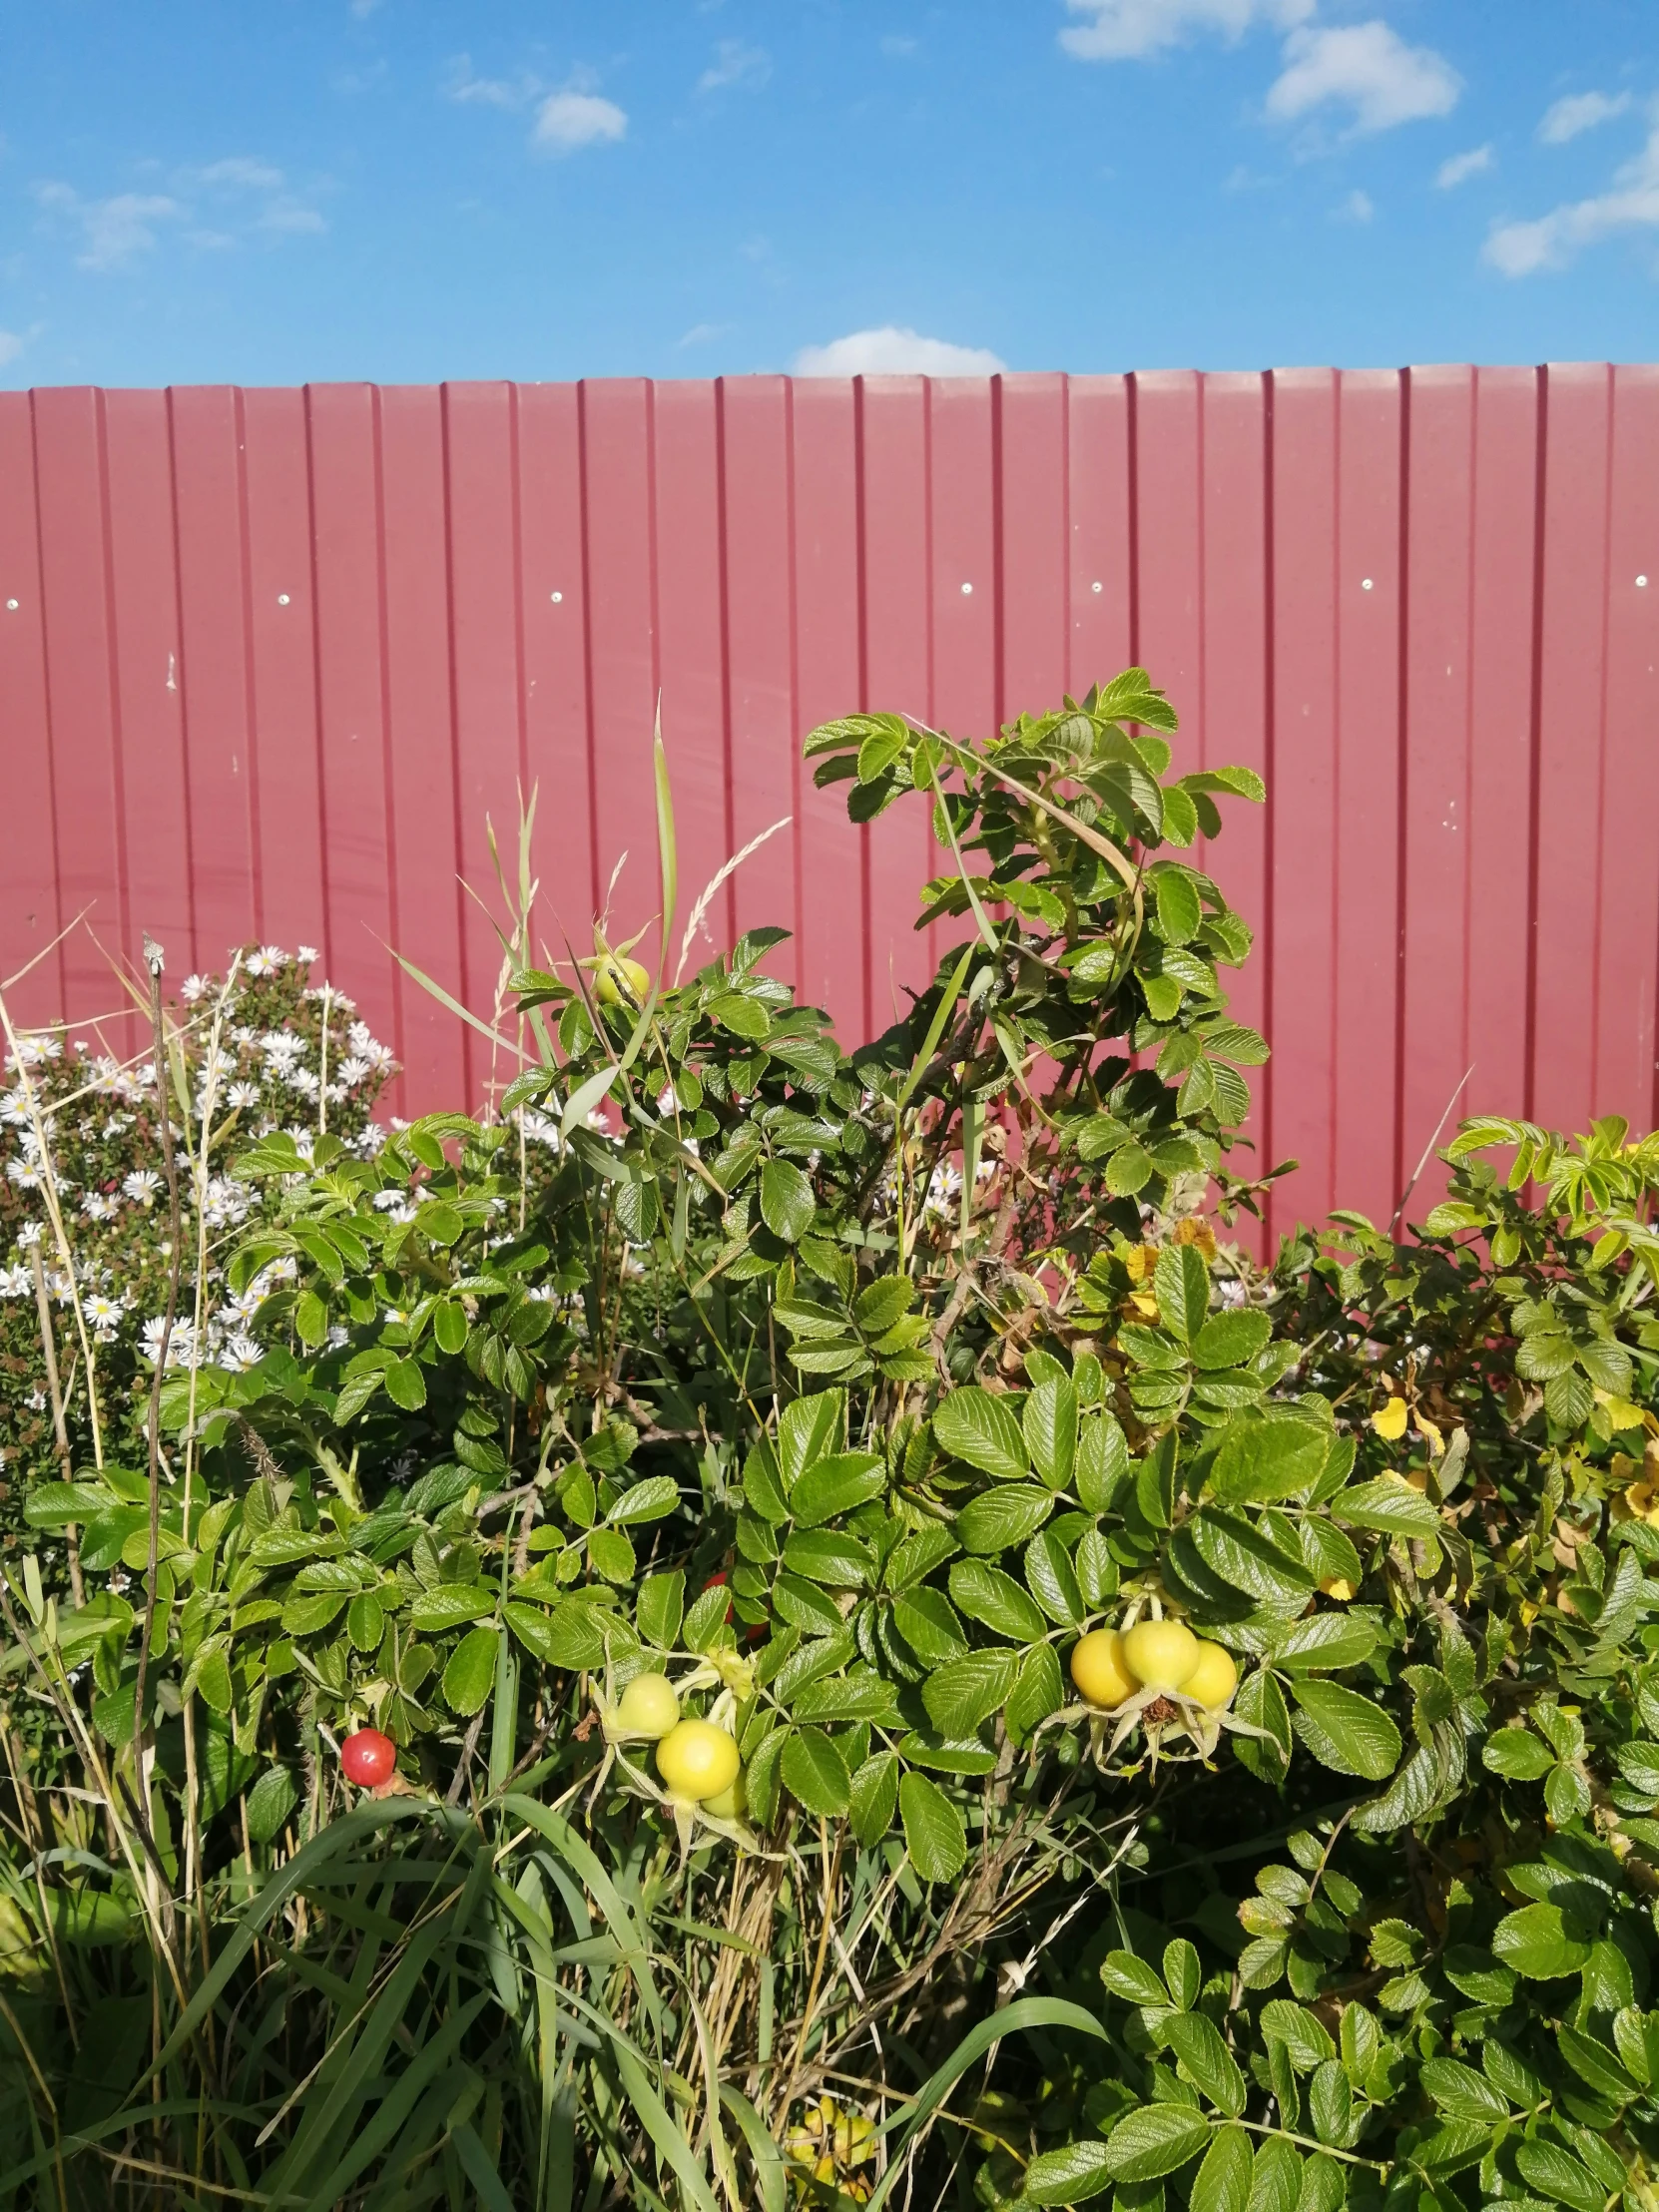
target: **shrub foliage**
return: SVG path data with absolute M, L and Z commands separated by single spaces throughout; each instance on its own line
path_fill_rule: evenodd
M 924 806 L 947 868 L 921 895 L 943 957 L 903 1020 L 850 1054 L 765 965 L 782 932 L 760 929 L 691 976 L 672 969 L 673 813 L 659 747 L 663 924 L 654 973 L 597 930 L 590 960 L 538 966 L 527 860 L 503 932 L 510 984 L 485 1034 L 520 1067 L 494 1114 L 368 1129 L 372 1060 L 331 1100 L 315 996 L 261 1014 L 242 967 L 173 1016 L 153 1070 L 80 1072 L 55 1038 L 15 1039 L 7 1115 L 15 1249 L 4 1278 L 12 1493 L 26 1533 L 6 1559 L 11 1843 L 2 1898 L 5 2186 L 126 2196 L 221 2186 L 270 2204 L 878 2204 L 899 2189 L 997 2209 L 1105 2199 L 1126 2212 L 1333 2212 L 1343 2202 L 1650 2207 L 1659 2060 L 1659 1664 L 1649 1569 L 1659 1560 L 1658 1143 L 1609 1118 L 1574 1142 L 1519 1122 L 1466 1123 L 1450 1146 L 1447 1194 L 1412 1232 L 1345 1214 L 1261 1260 L 1238 1234 L 1280 1168 L 1240 1170 L 1261 1036 L 1231 1017 L 1221 973 L 1249 956 L 1250 932 L 1195 855 L 1262 787 L 1242 768 L 1173 775 L 1174 713 L 1140 670 L 973 747 L 881 714 L 829 724 L 807 747 L 858 819 Z M 656 1674 L 741 1749 L 740 1785 L 702 1804 L 670 1791 L 622 1693 Z M 1161 1675 L 1073 1687 L 1080 1638 L 1163 1619 L 1225 1650 L 1238 1685 L 1201 1698 Z M 182 1186 L 81 1224 L 87 1146 L 154 1140 L 167 1092 Z M 291 1118 L 262 1095 L 227 1106 L 234 1054 L 317 1071 Z M 369 1725 L 398 1747 L 394 1779 L 358 1797 L 336 1747 Z M 189 1324 L 153 1377 L 168 1294 Z

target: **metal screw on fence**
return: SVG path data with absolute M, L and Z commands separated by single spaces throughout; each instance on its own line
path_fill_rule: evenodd
M 555 590 L 549 595 L 552 603 L 557 604 L 561 603 L 563 595 L 561 591 Z
M 9 598 L 6 603 L 7 611 L 18 611 L 19 607 L 19 601 L 15 598 Z
M 972 594 L 973 587 L 971 582 L 964 581 L 961 586 L 961 591 L 964 596 Z
M 277 595 L 277 605 L 286 607 L 290 602 L 290 595 L 284 592 Z
M 1648 582 L 1647 574 L 1638 574 L 1635 580 L 1637 587 L 1645 587 Z M 16 602 L 10 602 L 11 605 L 15 606 Z
M 1366 578 L 1362 580 L 1362 589 L 1369 592 L 1374 588 L 1374 580 L 1370 578 Z

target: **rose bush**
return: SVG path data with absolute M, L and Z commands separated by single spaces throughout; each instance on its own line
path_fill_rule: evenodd
M 1649 2205 L 1659 2014 L 1648 2012 L 1659 1863 L 1656 1143 L 1608 1120 L 1574 1143 L 1520 1123 L 1468 1123 L 1452 1143 L 1450 1195 L 1401 1239 L 1348 1214 L 1264 1257 L 1238 1235 L 1279 1166 L 1240 1171 L 1259 1035 L 1230 1017 L 1221 971 L 1248 957 L 1251 932 L 1192 853 L 1262 789 L 1248 770 L 1173 774 L 1174 713 L 1140 670 L 975 747 L 879 714 L 830 724 L 808 746 L 856 819 L 922 804 L 951 866 L 921 896 L 947 950 L 905 1018 L 851 1054 L 764 965 L 781 932 L 756 930 L 685 982 L 672 972 L 673 813 L 658 751 L 663 882 L 655 967 L 607 940 L 564 974 L 534 963 L 528 894 L 509 918 L 510 1001 L 481 1028 L 521 1066 L 492 1119 L 433 1114 L 375 1144 L 352 1127 L 241 1123 L 229 1143 L 241 1211 L 181 1272 L 201 1315 L 211 1271 L 256 1356 L 210 1359 L 112 1381 L 102 1447 L 85 1379 L 60 1393 L 68 1470 L 35 1432 L 23 1516 L 37 1548 L 9 1575 L 11 1728 L 79 1798 L 35 1790 L 15 1750 L 13 2175 L 83 2174 L 112 2141 L 167 2171 L 195 2170 L 147 2098 L 208 2097 L 210 2163 L 261 2201 L 763 2203 L 940 2190 L 992 2208 L 1113 2195 L 1126 2212 L 1331 2212 L 1345 2200 Z M 74 1977 L 38 1940 L 98 1916 L 133 1935 L 105 2001 L 146 2006 L 126 2103 L 77 2090 Z M 397 1747 L 395 1770 L 355 1801 L 336 1748 L 372 1728 Z M 24 1053 L 16 1092 L 50 1183 L 52 1105 Z M 204 1195 L 216 1121 L 177 1079 L 184 1144 Z

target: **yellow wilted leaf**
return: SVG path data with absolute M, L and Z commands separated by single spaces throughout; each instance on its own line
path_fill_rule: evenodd
M 1370 1424 L 1379 1435 L 1389 1441 L 1398 1440 L 1404 1433 L 1407 1423 L 1407 1408 L 1405 1400 L 1398 1396 L 1390 1396 L 1383 1406 L 1371 1415 Z
M 1612 1517 L 1615 1522 L 1637 1520 L 1659 1526 L 1659 1478 L 1652 1474 L 1646 1474 L 1629 1484 L 1612 1502 Z M 1619 1453 L 1613 1463 L 1616 1477 L 1626 1470 L 1635 1471 L 1635 1463 Z
M 1416 1416 L 1416 1426 L 1428 1443 L 1431 1455 L 1436 1458 L 1442 1455 L 1445 1447 L 1443 1438 L 1440 1428 L 1419 1411 Z
M 1158 1247 L 1144 1243 L 1131 1249 L 1125 1256 L 1125 1266 L 1132 1282 L 1141 1283 L 1151 1278 L 1155 1269 L 1158 1256 Z
M 1615 1396 L 1610 1396 L 1605 1399 L 1604 1407 L 1610 1424 L 1615 1431 L 1625 1431 L 1643 1428 L 1645 1418 L 1643 1409 L 1629 1401 Z
M 1150 1293 L 1133 1293 L 1127 1301 L 1129 1307 L 1137 1316 L 1150 1322 L 1156 1322 L 1160 1316 L 1156 1297 Z
M 1217 1239 L 1209 1222 L 1201 1216 L 1183 1218 L 1177 1225 L 1174 1235 L 1176 1246 L 1194 1246 L 1209 1265 L 1214 1264 L 1218 1253 Z
M 1350 1602 L 1357 1594 L 1357 1585 L 1344 1577 L 1331 1577 L 1323 1580 L 1320 1584 L 1321 1592 L 1336 1601 L 1342 1603 Z

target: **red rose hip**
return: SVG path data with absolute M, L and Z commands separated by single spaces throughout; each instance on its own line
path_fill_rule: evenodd
M 341 1766 L 347 1780 L 360 1787 L 373 1788 L 388 1782 L 395 1770 L 395 1747 L 388 1737 L 373 1728 L 356 1731 L 344 1740 L 341 1750 Z

